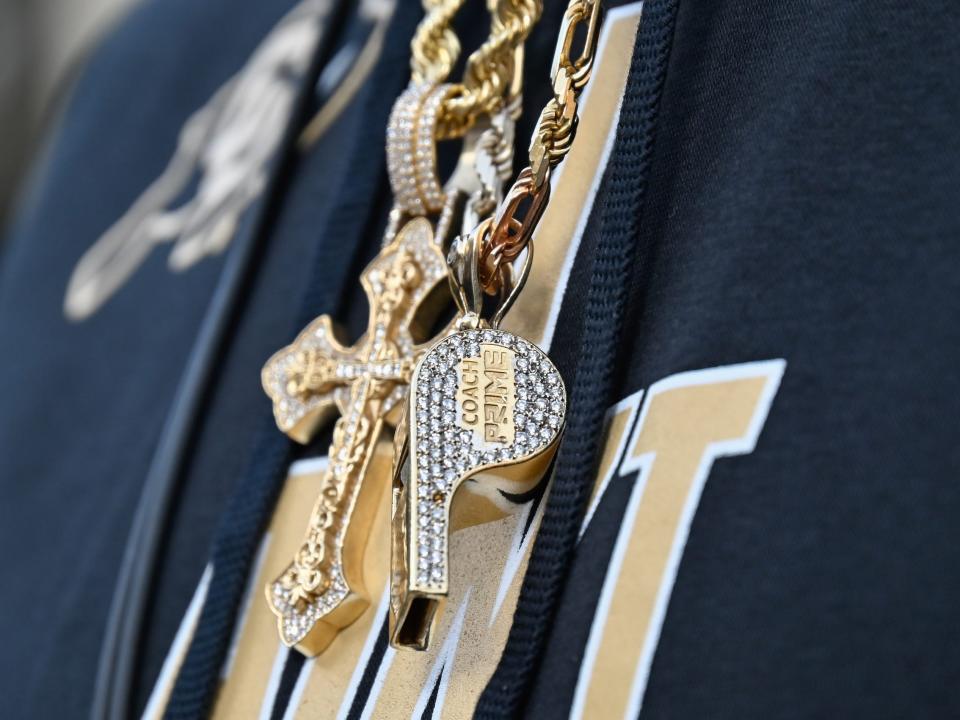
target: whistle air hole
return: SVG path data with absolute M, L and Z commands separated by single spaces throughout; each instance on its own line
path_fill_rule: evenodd
M 416 598 L 411 602 L 398 634 L 398 644 L 418 650 L 426 650 L 430 628 L 439 605 L 438 601 L 427 598 Z

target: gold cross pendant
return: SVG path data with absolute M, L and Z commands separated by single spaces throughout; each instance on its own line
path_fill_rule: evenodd
M 265 589 L 269 606 L 277 617 L 281 642 L 311 656 L 323 651 L 341 629 L 354 621 L 370 602 L 361 574 L 361 561 L 378 497 L 390 478 L 365 477 L 384 423 L 395 424 L 401 413 L 413 365 L 426 348 L 415 344 L 416 324 L 433 290 L 447 278 L 447 264 L 428 220 L 421 217 L 408 222 L 365 270 L 360 279 L 370 307 L 368 330 L 353 347 L 344 347 L 335 337 L 330 317 L 325 315 L 312 322 L 292 343 L 275 354 L 262 369 L 262 385 L 272 401 L 278 427 L 300 442 L 306 442 L 332 410 L 340 411 L 329 452 L 329 462 L 304 540 L 292 563 Z

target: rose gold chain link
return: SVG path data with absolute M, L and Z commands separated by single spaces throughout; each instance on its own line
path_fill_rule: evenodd
M 493 296 L 500 292 L 503 278 L 502 266 L 515 260 L 528 245 L 549 199 L 549 172 L 565 157 L 573 142 L 578 116 L 578 98 L 591 75 L 600 27 L 600 0 L 571 0 L 564 15 L 552 72 L 553 96 L 542 111 L 530 145 L 530 164 L 519 176 L 506 195 L 491 223 L 484 225 L 479 250 L 479 278 L 485 292 Z M 578 41 L 578 34 L 582 45 L 576 57 L 571 56 Z
M 478 272 L 481 285 L 488 294 L 495 294 L 500 291 L 502 267 L 516 260 L 530 241 L 530 236 L 544 210 L 549 197 L 549 182 L 536 189 L 532 169 L 526 168 L 521 173 L 504 198 L 481 240 Z

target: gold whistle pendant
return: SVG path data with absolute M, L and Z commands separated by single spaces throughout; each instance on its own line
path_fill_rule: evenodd
M 560 374 L 541 349 L 520 337 L 497 329 L 461 329 L 436 344 L 415 366 L 406 411 L 406 428 L 398 432 L 393 491 L 393 537 L 389 633 L 392 646 L 422 650 L 429 646 L 431 630 L 449 591 L 450 569 L 448 542 L 459 489 L 466 486 L 504 506 L 504 494 L 525 494 L 540 482 L 554 455 L 564 425 L 567 395 Z M 474 524 L 467 517 L 456 524 Z

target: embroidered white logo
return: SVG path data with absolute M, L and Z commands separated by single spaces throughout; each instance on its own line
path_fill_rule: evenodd
M 267 166 L 281 141 L 297 91 L 297 86 L 307 68 L 329 0 L 304 0 L 287 13 L 263 40 L 244 67 L 230 79 L 202 107 L 191 115 L 182 127 L 175 152 L 161 175 L 149 185 L 124 215 L 108 229 L 80 259 L 69 281 L 64 303 L 65 316 L 80 322 L 95 313 L 132 275 L 157 244 L 174 243 L 168 261 L 171 271 L 182 272 L 207 256 L 219 254 L 230 244 L 241 215 L 265 188 Z M 194 194 L 177 207 L 169 207 L 195 177 L 197 181 Z

